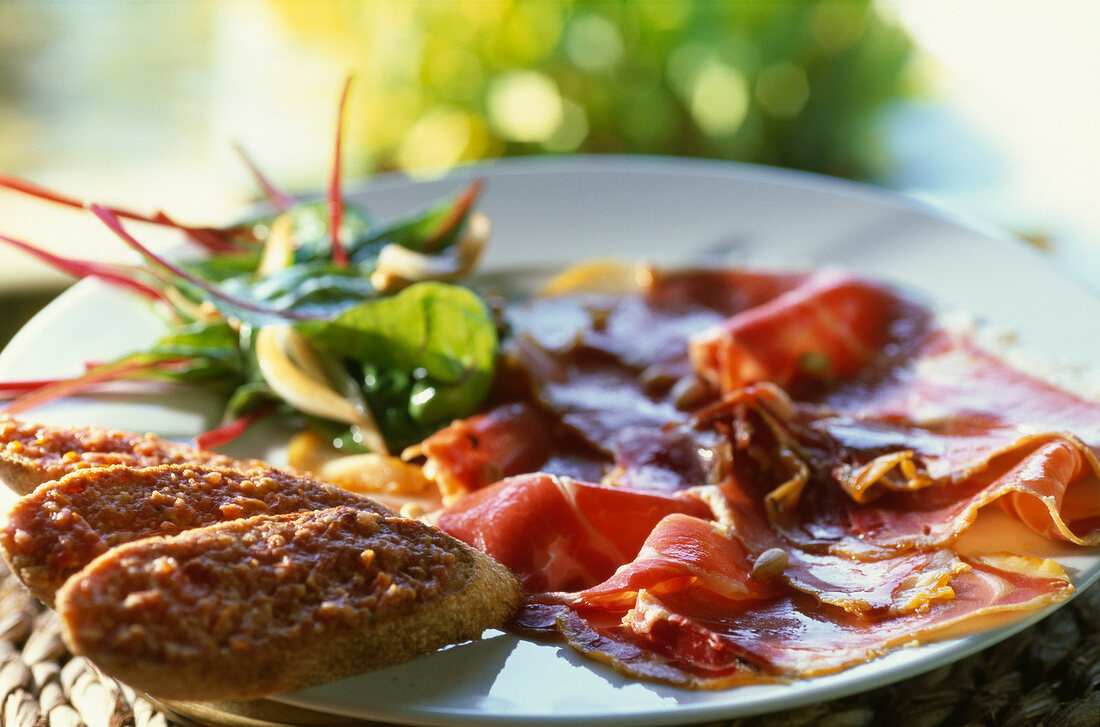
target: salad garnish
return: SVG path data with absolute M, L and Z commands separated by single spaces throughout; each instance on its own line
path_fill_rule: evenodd
M 156 344 L 113 361 L 87 364 L 85 372 L 69 379 L 0 383 L 0 398 L 10 399 L 3 410 L 12 414 L 113 381 L 133 379 L 171 381 L 204 386 L 222 395 L 226 403 L 220 424 L 195 438 L 199 446 L 218 447 L 241 435 L 258 419 L 273 414 L 299 417 L 348 452 L 393 452 L 417 441 L 456 418 L 472 415 L 490 390 L 498 347 L 496 320 L 482 298 L 459 283 L 475 269 L 491 229 L 487 217 L 474 209 L 483 185 L 473 181 L 452 196 L 399 220 L 382 222 L 344 195 L 340 161 L 343 121 L 351 78 L 341 90 L 331 180 L 324 199 L 295 199 L 272 184 L 239 144 L 235 146 L 273 210 L 227 228 L 180 224 L 162 212 L 149 215 L 81 200 L 2 173 L 0 187 L 55 203 L 84 208 L 147 261 L 146 265 L 113 264 L 62 257 L 28 242 L 0 234 L 0 241 L 34 256 L 75 277 L 93 277 L 141 296 L 165 313 L 168 331 Z M 125 222 L 165 225 L 180 231 L 204 253 L 191 260 L 153 252 Z

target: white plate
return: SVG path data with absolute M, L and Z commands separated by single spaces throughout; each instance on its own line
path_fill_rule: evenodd
M 565 264 L 600 255 L 669 263 L 701 260 L 773 266 L 841 265 L 923 291 L 944 308 L 965 310 L 1019 333 L 1021 344 L 1052 362 L 1100 363 L 1100 301 L 1058 273 L 1040 254 L 1009 237 L 867 187 L 795 172 L 717 162 L 654 158 L 584 157 L 511 160 L 462 170 L 445 179 L 421 183 L 394 176 L 376 179 L 355 195 L 382 219 L 403 213 L 458 190 L 464 180 L 479 176 L 488 182 L 480 207 L 493 219 L 494 235 L 485 267 L 492 269 Z M 931 669 L 991 645 L 1049 613 L 1049 609 L 1007 627 L 969 637 L 902 650 L 842 673 L 784 685 L 695 692 L 630 680 L 575 655 L 569 648 L 536 644 L 495 632 L 479 642 L 457 646 L 400 666 L 278 697 L 286 703 L 362 718 L 402 723 L 523 725 L 568 722 L 613 725 L 672 724 L 749 715 L 844 696 Z M 105 360 L 153 340 L 161 330 L 158 319 L 133 299 L 87 280 L 61 296 L 22 330 L 0 356 L 0 380 L 74 375 L 86 361 Z M 180 390 L 168 392 L 117 390 L 52 404 L 29 413 L 26 418 L 47 422 L 99 424 L 187 439 L 213 423 L 219 410 L 218 402 Z M 1049 552 L 1063 563 L 1080 589 L 1100 576 L 1100 551 L 1052 547 Z M 279 435 L 261 431 L 237 447 L 238 452 L 280 460 Z

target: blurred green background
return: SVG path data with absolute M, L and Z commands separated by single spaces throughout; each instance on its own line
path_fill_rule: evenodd
M 1056 0 L 1054 8 L 1019 0 L 955 3 L 921 0 L 657 0 L 643 3 L 603 0 L 237 0 L 54 2 L 0 1 L 0 169 L 81 197 L 151 211 L 162 207 L 182 221 L 226 223 L 257 196 L 256 185 L 231 147 L 239 141 L 276 183 L 295 193 L 321 189 L 328 180 L 337 99 L 346 76 L 354 79 L 345 125 L 344 173 L 349 180 L 392 169 L 431 177 L 461 163 L 527 154 L 621 153 L 694 156 L 776 165 L 854 179 L 921 196 L 930 191 L 965 211 L 1029 233 L 1044 216 L 1094 209 L 1084 171 L 1095 158 L 1093 95 L 1073 85 L 1096 76 L 1084 64 L 1097 58 L 1088 3 Z M 111 260 L 118 243 L 80 216 L 0 191 L 0 231 L 64 254 Z M 69 283 L 65 276 L 0 245 L 0 306 L 13 313 L 0 318 L 0 343 L 38 306 Z
M 891 163 L 882 145 L 882 112 L 887 103 L 915 92 L 911 43 L 902 29 L 867 0 L 812 2 L 726 2 L 671 0 L 649 3 L 605 2 L 510 2 L 310 3 L 275 0 L 281 18 L 301 42 L 329 53 L 355 71 L 357 88 L 352 105 L 360 170 L 442 168 L 464 161 L 522 154 L 607 152 L 699 156 L 774 164 L 860 179 L 881 177 Z
M 780 165 L 862 180 L 882 180 L 892 169 L 882 127 L 885 108 L 919 89 L 912 45 L 903 29 L 868 0 L 809 2 L 723 2 L 671 0 L 650 3 L 489 0 L 465 1 L 351 2 L 257 1 L 225 3 L 0 3 L 0 168 L 82 196 L 134 205 L 165 206 L 176 214 L 220 214 L 247 202 L 257 191 L 240 167 L 227 173 L 230 142 L 240 141 L 279 184 L 295 192 L 318 189 L 326 179 L 338 89 L 350 73 L 354 80 L 345 123 L 345 174 L 351 178 L 394 169 L 435 176 L 460 163 L 524 154 L 619 153 L 697 156 Z M 0 320 L 0 342 L 67 281 L 50 271 L 36 269 L 26 282 L 9 275 L 0 294 L 13 314 Z M 0 199 L 0 229 L 12 235 L 12 220 L 27 219 L 25 236 L 48 247 L 61 212 L 5 208 Z M 72 243 L 76 228 L 60 244 L 97 256 L 105 248 Z

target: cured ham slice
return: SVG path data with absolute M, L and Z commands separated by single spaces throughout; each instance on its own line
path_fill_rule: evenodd
M 795 486 L 785 485 L 770 495 L 778 510 L 790 511 L 776 522 L 791 541 L 826 543 L 857 553 L 869 545 L 933 547 L 952 542 L 973 523 L 981 508 L 996 502 L 1042 535 L 1083 545 L 1100 545 L 1100 463 L 1096 457 L 1100 440 L 1100 406 L 1016 369 L 976 347 L 968 338 L 943 335 L 930 344 L 930 351 L 894 373 L 889 381 L 876 387 L 854 386 L 826 396 L 824 414 L 821 407 L 804 408 L 778 435 L 805 460 L 816 475 Z
M 913 640 L 918 633 L 922 638 L 954 634 L 961 624 L 1006 613 L 1029 610 L 1064 599 L 1072 589 L 1063 573 L 1048 562 L 1034 560 L 989 562 L 975 560 L 952 583 L 955 598 L 939 602 L 926 612 L 897 617 L 865 618 L 820 603 L 797 591 L 761 601 L 728 600 L 701 586 L 692 586 L 657 596 L 646 590 L 638 590 L 631 608 L 602 610 L 565 604 L 542 605 L 539 624 L 551 623 L 574 648 L 627 674 L 695 688 L 718 688 L 740 684 L 778 681 L 833 672 L 863 662 Z
M 711 483 L 719 478 L 722 462 L 712 451 L 719 444 L 709 432 L 694 427 L 683 426 L 659 428 L 630 427 L 621 431 L 615 441 L 614 469 L 603 479 L 618 486 L 639 489 L 674 492 Z
M 958 543 L 984 508 L 998 507 L 1043 537 L 1083 546 L 1100 545 L 1100 404 L 1027 374 L 977 345 L 969 336 L 938 326 L 931 311 L 894 288 L 838 271 L 771 275 L 754 270 L 659 275 L 640 296 L 539 300 L 516 317 L 516 360 L 529 381 L 529 396 L 550 423 L 550 454 L 539 473 L 515 476 L 461 498 L 434 518 L 440 527 L 496 557 L 518 573 L 529 595 L 512 629 L 567 643 L 585 655 L 634 676 L 702 689 L 834 672 L 907 644 L 974 631 L 1000 615 L 1033 610 L 1068 598 L 1074 587 L 1058 564 L 1020 552 L 1008 541 L 1003 552 L 962 550 Z M 600 485 L 553 475 L 562 462 L 562 431 L 585 444 L 587 463 L 598 465 Z M 701 380 L 701 394 L 684 398 L 682 383 Z
M 572 593 L 544 593 L 531 598 L 514 623 L 514 627 L 529 634 L 558 634 L 587 655 L 628 674 L 688 686 L 710 688 L 825 673 L 856 664 L 920 633 L 948 632 L 967 620 L 1036 607 L 1062 599 L 1072 588 L 1061 568 L 1051 562 L 1025 558 L 964 559 L 953 556 L 937 560 L 954 562 L 937 575 L 939 597 L 923 598 L 921 606 L 898 612 L 888 608 L 862 613 L 845 610 L 788 587 L 782 579 L 755 580 L 751 573 L 752 559 L 736 538 L 719 525 L 683 515 L 670 515 L 657 524 L 636 558 L 598 586 Z M 905 561 L 910 557 L 891 564 L 911 574 L 902 596 L 937 592 L 921 581 L 928 575 Z M 861 582 L 871 584 L 880 573 L 871 571 Z
M 613 608 L 632 605 L 632 594 L 643 590 L 656 596 L 690 587 L 700 588 L 728 600 L 756 601 L 776 595 L 780 590 L 763 580 L 754 580 L 751 575 L 753 560 L 742 544 L 722 525 L 706 519 L 678 513 L 665 516 L 653 527 L 637 555 L 626 567 L 618 569 L 609 579 L 598 585 L 567 597 L 569 604 L 587 608 Z
M 425 456 L 425 473 L 437 482 L 446 502 L 451 502 L 464 495 L 508 477 L 538 469 L 550 455 L 552 447 L 549 419 L 532 405 L 520 402 L 497 406 L 486 413 L 455 422 L 434 434 L 406 453 L 407 457 Z
M 792 271 L 784 272 L 747 268 L 709 268 L 672 271 L 654 271 L 652 283 L 645 292 L 645 297 L 654 304 L 697 305 L 729 317 L 746 310 L 761 306 L 803 285 L 817 273 L 810 271 Z
M 618 566 L 634 557 L 655 525 L 669 513 L 687 513 L 710 518 L 710 509 L 701 501 L 693 497 L 607 487 L 544 474 L 534 474 L 508 479 L 467 496 L 443 512 L 433 524 L 484 552 L 510 568 L 529 592 L 569 590 L 591 586 L 607 578 Z
M 857 381 L 854 386 L 838 386 L 821 400 L 831 409 L 861 419 L 877 418 L 885 422 L 908 422 L 935 432 L 950 434 L 1055 431 L 1071 431 L 1094 446 L 1100 446 L 1100 422 L 1096 421 L 1097 402 L 1054 385 L 1040 377 L 1016 366 L 979 345 L 970 332 L 944 329 L 933 334 L 905 360 L 895 362 L 890 378 L 878 381 Z
M 691 410 L 713 394 L 704 390 L 687 399 L 670 394 L 679 380 L 689 384 L 695 376 L 688 354 L 689 340 L 732 316 L 753 309 L 800 287 L 810 276 L 805 273 L 777 274 L 748 270 L 687 271 L 653 274 L 650 286 L 639 295 L 605 295 L 561 296 L 533 300 L 508 312 L 512 335 L 506 347 L 527 373 L 533 396 L 579 439 L 607 457 L 613 454 L 620 431 L 632 427 L 658 428 L 686 423 Z
M 690 355 L 696 371 L 724 393 L 732 392 L 751 384 L 766 380 L 786 388 L 804 381 L 840 379 L 852 376 L 881 355 L 886 343 L 893 339 L 900 339 L 899 330 L 905 324 L 918 324 L 924 317 L 921 312 L 887 287 L 851 275 L 829 271 L 815 274 L 797 287 L 763 304 L 741 312 L 693 339 L 690 345 Z
M 1100 486 L 1095 463 L 1081 443 L 1060 435 L 1028 438 L 1027 445 L 1011 449 L 986 465 L 985 470 L 958 482 L 947 481 L 912 490 L 885 490 L 870 502 L 860 504 L 832 483 L 821 483 L 803 489 L 796 502 L 789 491 L 776 497 L 785 513 L 775 523 L 787 539 L 806 545 L 825 545 L 854 554 L 867 551 L 869 547 L 935 547 L 952 543 L 974 522 L 981 508 L 996 502 L 1042 535 L 1083 545 L 1099 544 Z

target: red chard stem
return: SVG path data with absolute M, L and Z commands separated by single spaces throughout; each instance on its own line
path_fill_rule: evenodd
M 251 412 L 247 413 L 216 428 L 200 434 L 193 438 L 193 445 L 200 449 L 212 449 L 225 445 L 243 434 L 253 423 L 267 414 L 275 407 L 272 402 L 259 407 Z
M 333 165 L 328 194 L 328 201 L 333 263 L 339 267 L 346 267 L 349 262 L 345 248 L 340 240 L 343 214 L 343 203 L 341 174 L 342 142 L 346 104 L 353 76 L 349 75 L 344 84 L 338 107 L 334 151 Z
M 125 230 L 120 221 L 108 208 L 93 204 L 89 209 L 129 246 L 151 261 L 178 277 L 203 290 L 212 296 L 241 309 L 283 318 L 298 319 L 309 319 L 314 318 L 291 310 L 275 309 L 229 295 L 216 286 L 192 274 L 154 253 L 139 242 Z
M 234 143 L 233 147 L 244 163 L 263 192 L 268 201 L 280 212 L 285 212 L 295 205 L 295 200 L 289 195 L 274 185 L 270 180 L 258 167 L 242 145 Z
M 472 180 L 460 194 L 446 216 L 441 222 L 438 228 L 424 244 L 422 248 L 424 252 L 432 252 L 441 244 L 443 240 L 464 218 L 480 195 L 484 185 L 483 180 Z
M 122 288 L 128 289 L 151 300 L 162 300 L 163 296 L 160 291 L 126 275 L 124 266 L 117 266 L 99 262 L 73 259 L 59 256 L 25 242 L 0 234 L 0 240 L 33 256 L 74 277 L 95 277 Z
M 226 240 L 224 232 L 215 228 L 203 227 L 191 227 L 175 222 L 164 213 L 159 211 L 152 215 L 146 215 L 115 207 L 104 207 L 118 218 L 171 227 L 180 230 L 195 242 L 213 252 L 227 252 L 236 251 L 236 247 Z M 19 178 L 0 172 L 0 187 L 23 193 L 44 200 L 79 209 L 83 209 L 89 206 L 86 202 Z
M 12 382 L 6 385 L 14 393 L 20 394 L 0 411 L 10 415 L 17 415 L 55 400 L 78 394 L 94 387 L 99 384 L 120 380 L 137 373 L 160 368 L 169 369 L 182 363 L 186 363 L 186 359 L 141 362 L 129 360 L 95 367 L 83 375 L 68 379 L 46 380 L 39 382 Z M 41 383 L 23 392 L 18 392 L 19 385 Z

